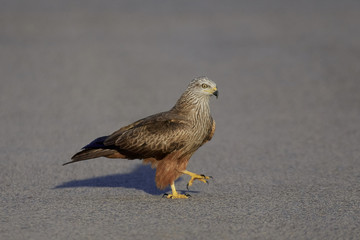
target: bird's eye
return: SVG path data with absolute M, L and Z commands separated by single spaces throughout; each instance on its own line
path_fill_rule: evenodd
M 206 84 L 204 82 L 201 86 L 203 87 L 201 88 L 206 88 L 210 87 Z

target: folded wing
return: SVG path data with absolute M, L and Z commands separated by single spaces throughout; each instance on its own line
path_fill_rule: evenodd
M 165 112 L 142 119 L 115 132 L 106 138 L 103 145 L 108 148 L 115 149 L 121 154 L 130 159 L 138 159 L 153 158 L 160 160 L 174 151 L 179 150 L 185 145 L 190 129 L 185 119 L 177 115 Z

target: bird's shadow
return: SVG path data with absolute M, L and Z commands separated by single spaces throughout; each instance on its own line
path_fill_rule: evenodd
M 140 165 L 130 173 L 116 174 L 96 177 L 79 180 L 74 180 L 63 183 L 53 188 L 56 189 L 67 188 L 90 187 L 108 187 L 115 188 L 120 187 L 137 189 L 153 195 L 159 195 L 163 194 L 170 189 L 169 187 L 164 190 L 157 189 L 154 179 L 155 179 L 155 170 L 148 165 Z M 179 178 L 177 181 L 181 180 Z

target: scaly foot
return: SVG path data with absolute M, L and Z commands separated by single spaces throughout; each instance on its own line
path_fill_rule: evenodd
M 187 184 L 187 188 L 189 191 L 189 187 L 192 186 L 192 185 L 195 180 L 199 180 L 200 181 L 208 184 L 208 183 L 207 179 L 211 179 L 213 177 L 211 176 L 206 176 L 202 174 L 201 175 L 190 172 L 186 170 L 182 171 L 182 173 L 186 174 L 190 176 L 191 176 L 191 178 L 189 182 Z
M 162 196 L 167 198 L 170 199 L 186 199 L 192 196 L 188 194 L 179 194 L 176 190 L 174 183 L 174 182 L 171 184 L 172 194 L 168 194 L 166 193 Z
M 182 199 L 186 199 L 192 196 L 188 194 L 178 194 L 176 191 L 176 194 L 168 194 L 166 193 L 162 196 L 167 198 L 170 199 L 178 199 L 176 198 Z

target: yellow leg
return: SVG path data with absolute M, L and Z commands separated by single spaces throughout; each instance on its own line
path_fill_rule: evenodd
M 194 173 L 190 172 L 186 170 L 182 171 L 183 174 L 187 174 L 187 175 L 191 176 L 191 178 L 187 185 L 187 189 L 189 189 L 189 187 L 193 184 L 194 180 L 198 180 L 205 183 L 208 183 L 207 179 L 213 178 L 210 176 L 201 175 Z
M 164 196 L 167 196 L 165 197 L 173 199 L 180 198 L 185 199 L 189 197 L 191 195 L 179 194 L 176 190 L 175 186 L 174 182 L 171 184 L 172 194 L 164 194 Z

